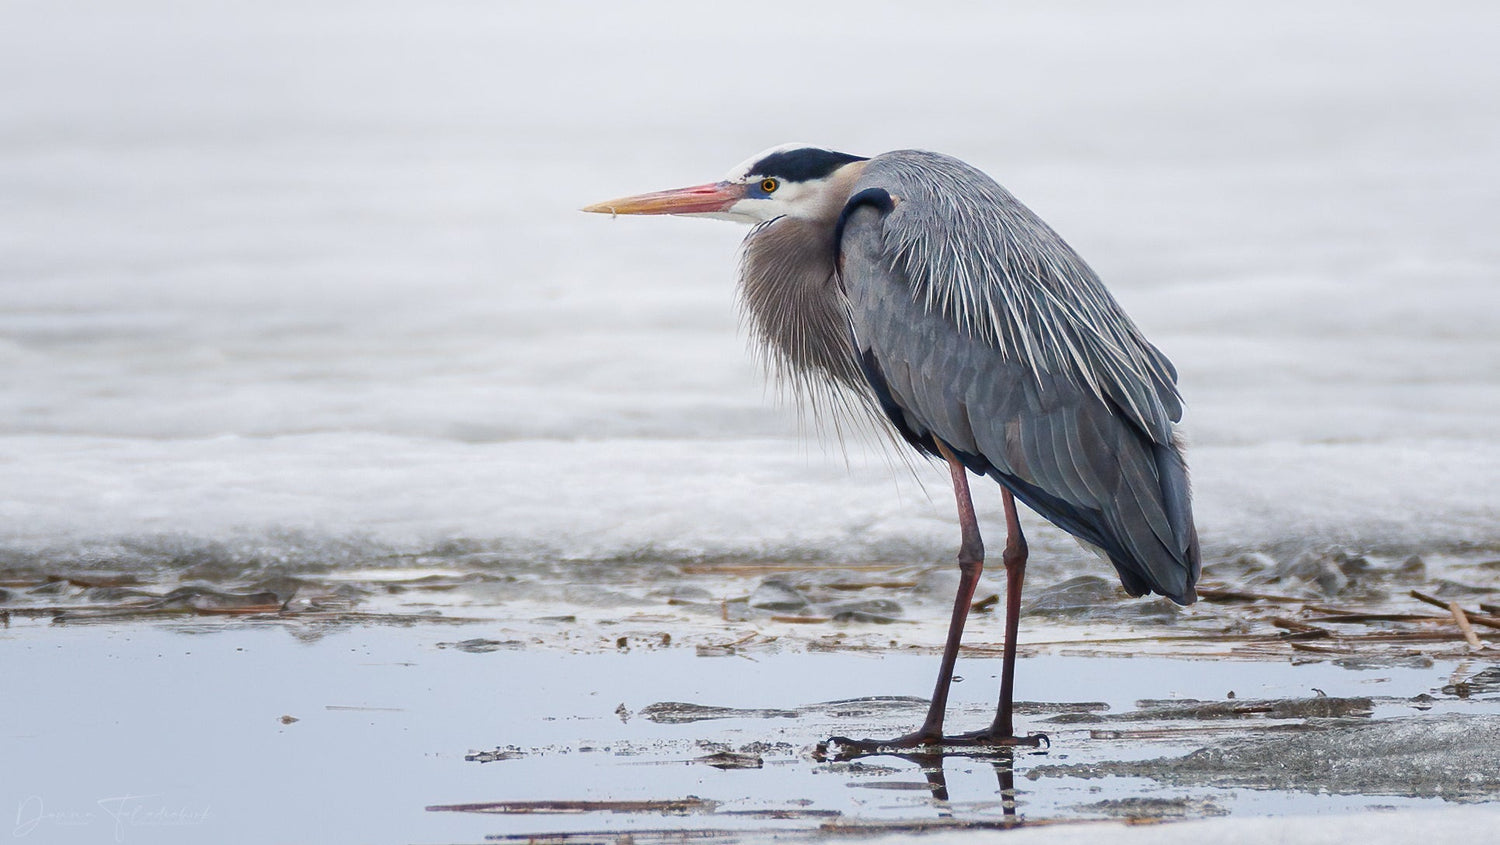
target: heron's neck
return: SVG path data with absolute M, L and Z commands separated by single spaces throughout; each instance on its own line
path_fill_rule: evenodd
M 828 219 L 808 217 L 783 217 L 756 227 L 743 243 L 739 287 L 743 313 L 774 377 L 815 401 L 838 388 L 864 389 L 852 343 L 845 302 L 835 276 L 836 251 L 832 239 L 838 210 Z

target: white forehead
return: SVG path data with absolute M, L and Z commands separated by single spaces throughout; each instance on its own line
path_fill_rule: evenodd
M 809 143 L 791 142 L 772 147 L 753 155 L 731 169 L 724 179 L 729 182 L 745 182 L 752 174 L 752 168 L 759 162 L 772 154 L 801 149 L 821 149 L 815 145 Z

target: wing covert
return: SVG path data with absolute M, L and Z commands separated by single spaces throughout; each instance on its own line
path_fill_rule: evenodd
M 887 253 L 893 266 L 904 269 L 914 298 L 930 311 L 945 315 L 957 330 L 980 339 L 1021 364 L 1038 379 L 1047 374 L 1062 375 L 1115 404 L 1157 443 L 1168 443 L 1182 410 L 1174 368 L 1162 353 L 1143 336 L 1086 263 L 1061 237 L 988 175 L 954 158 L 921 151 L 899 151 L 872 158 L 855 189 L 883 188 L 897 199 L 886 220 Z

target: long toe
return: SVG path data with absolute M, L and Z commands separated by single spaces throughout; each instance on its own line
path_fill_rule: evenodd
M 1050 739 L 1045 733 L 1035 733 L 1024 736 L 1019 736 L 1012 734 L 1003 734 L 987 729 L 964 734 L 943 737 L 942 745 L 946 747 L 969 748 L 983 748 L 988 747 L 999 748 L 1022 747 L 1050 747 Z
M 919 731 L 896 738 L 886 739 L 856 739 L 840 736 L 831 737 L 817 746 L 814 752 L 815 760 L 847 760 L 859 757 L 888 753 L 895 754 L 920 748 L 935 748 L 946 743 L 946 739 Z

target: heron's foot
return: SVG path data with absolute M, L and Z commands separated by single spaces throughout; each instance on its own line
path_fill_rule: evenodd
M 853 739 L 837 735 L 817 745 L 813 757 L 818 760 L 848 760 L 860 757 L 884 754 L 902 755 L 917 751 L 940 753 L 945 749 L 998 749 L 1018 747 L 1050 747 L 1050 741 L 1046 734 L 1038 733 L 1025 736 L 1005 735 L 987 729 L 970 733 L 948 736 L 922 731 L 891 739 Z
M 978 747 L 983 748 L 1042 747 L 1050 747 L 1050 738 L 1044 733 L 1035 733 L 1024 736 L 998 733 L 993 728 L 944 738 L 941 743 L 945 746 L 964 748 Z
M 907 753 L 917 750 L 937 751 L 945 740 L 940 734 L 923 731 L 918 731 L 892 739 L 854 739 L 838 735 L 818 744 L 814 752 L 814 758 L 818 760 L 848 760 L 860 757 L 887 753 L 894 754 Z

